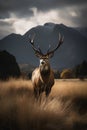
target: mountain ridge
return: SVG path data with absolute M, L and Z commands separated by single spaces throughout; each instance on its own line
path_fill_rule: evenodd
M 55 52 L 54 56 L 50 61 L 53 68 L 59 68 L 57 69 L 64 68 L 68 68 L 72 67 L 77 64 L 81 63 L 83 60 L 87 60 L 87 50 L 86 52 L 87 46 L 87 40 L 86 36 L 85 36 L 80 32 L 76 29 L 71 27 L 68 27 L 63 24 L 45 23 L 44 25 L 40 25 L 32 28 L 23 35 L 17 34 L 11 34 L 7 36 L 1 40 L 0 41 L 0 50 L 6 50 L 12 54 L 16 57 L 18 63 L 21 64 L 31 64 L 35 66 L 36 66 L 39 64 L 38 60 L 34 54 L 34 52 L 29 42 L 29 35 L 31 35 L 35 34 L 35 43 L 36 47 L 39 45 L 43 53 L 47 53 L 46 52 L 48 49 L 50 43 L 51 45 L 51 49 L 55 47 L 58 41 L 58 37 L 59 33 L 63 36 L 64 36 L 64 42 L 60 48 Z

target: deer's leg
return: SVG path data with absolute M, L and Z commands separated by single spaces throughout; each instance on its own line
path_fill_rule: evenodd
M 38 100 L 39 94 L 39 90 L 36 86 L 34 89 L 34 94 L 35 98 L 37 98 Z
M 53 81 L 51 80 L 47 85 L 45 90 L 46 96 L 47 97 L 48 97 L 51 91 L 51 89 L 54 84 L 54 79 Z
M 37 86 L 39 87 L 35 87 L 34 90 L 34 95 L 36 99 L 37 97 L 37 100 L 40 96 L 42 92 L 42 91 L 41 87 Z
M 48 97 L 51 91 L 51 87 L 46 87 L 45 93 L 46 95 L 46 97 Z

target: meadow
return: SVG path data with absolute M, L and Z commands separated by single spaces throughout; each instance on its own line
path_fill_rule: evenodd
M 41 98 L 37 100 L 34 98 L 33 91 L 33 87 L 31 82 L 32 81 L 23 79 L 19 78 L 21 79 L 10 79 L 7 81 L 0 81 L 0 130 L 87 130 L 87 79 L 82 80 L 78 79 L 69 79 L 61 80 L 63 79 L 56 80 L 51 92 L 48 98 L 46 98 L 44 92 L 41 97 Z

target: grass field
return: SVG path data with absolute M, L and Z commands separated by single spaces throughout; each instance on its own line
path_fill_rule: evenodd
M 68 80 L 55 80 L 55 85 L 54 85 L 50 94 L 48 98 L 46 98 L 44 92 L 42 95 L 41 100 L 36 100 L 34 97 L 33 93 L 33 89 L 31 81 L 27 80 L 19 79 L 18 80 L 14 79 L 10 79 L 10 80 L 5 82 L 3 81 L 0 82 L 0 130 L 87 130 L 87 80 L 72 79 Z

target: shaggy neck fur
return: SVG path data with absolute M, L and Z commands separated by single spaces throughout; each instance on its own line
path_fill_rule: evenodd
M 44 65 L 40 66 L 40 72 L 42 77 L 45 76 L 43 77 L 47 76 L 46 77 L 48 76 L 49 78 L 50 72 L 50 65 Z

